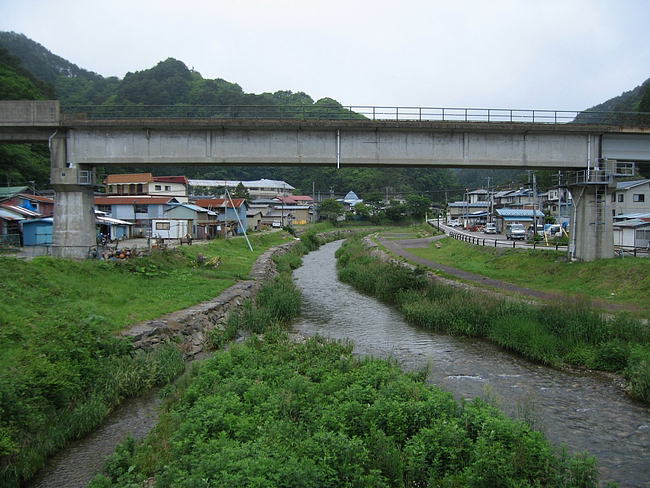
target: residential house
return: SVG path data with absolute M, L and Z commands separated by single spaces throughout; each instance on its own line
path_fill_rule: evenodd
M 135 174 L 110 174 L 105 178 L 106 192 L 107 196 L 122 196 L 126 195 L 141 196 L 173 197 L 180 202 L 188 202 L 188 179 L 184 176 L 154 176 L 150 173 L 137 173 Z
M 22 242 L 22 230 L 21 223 L 25 220 L 42 217 L 39 212 L 18 206 L 4 203 L 0 205 L 0 244 L 5 245 L 20 246 Z
M 4 199 L 1 203 L 22 208 L 36 212 L 42 216 L 51 216 L 54 212 L 54 199 L 43 196 L 30 194 L 21 192 L 11 197 Z
M 521 188 L 517 190 L 508 190 L 496 192 L 494 195 L 494 208 L 514 208 L 525 209 L 527 208 L 532 209 L 535 205 L 539 206 L 539 198 L 536 198 L 532 189 L 525 188 Z
M 644 180 L 623 181 L 617 182 L 616 190 L 612 194 L 611 199 L 613 216 L 618 216 L 623 214 L 642 213 L 650 212 L 650 179 L 642 179 Z
M 190 179 L 189 183 L 192 195 L 209 195 L 220 198 L 226 198 L 225 187 L 231 192 L 241 183 L 248 191 L 251 199 L 262 198 L 272 198 L 289 195 L 295 188 L 284 181 L 263 179 L 250 181 L 240 180 L 210 180 Z
M 489 201 L 489 194 L 487 190 L 483 189 L 478 189 L 467 193 L 467 198 L 470 203 L 485 202 Z
M 554 218 L 556 223 L 563 224 L 567 223 L 571 220 L 573 211 L 573 205 L 572 196 L 569 190 L 563 187 L 556 187 L 548 190 L 540 200 L 545 213 Z
M 447 204 L 447 221 L 454 220 L 461 220 L 467 218 L 464 216 L 472 214 L 477 215 L 476 212 L 480 212 L 487 216 L 489 207 L 489 201 L 478 201 L 471 203 L 467 201 L 457 201 L 455 202 L 451 202 Z
M 208 209 L 197 205 L 185 203 L 179 203 L 177 204 L 170 204 L 166 206 L 163 217 L 152 220 L 152 232 L 154 236 L 165 238 L 178 238 L 183 237 L 189 234 L 194 238 L 201 239 L 210 239 L 216 237 L 219 232 L 218 213 Z
M 223 224 L 219 229 L 220 235 L 237 234 L 243 234 L 248 228 L 247 214 L 249 207 L 245 199 L 241 198 L 228 199 L 217 198 L 211 199 L 199 199 L 194 202 L 198 206 L 203 207 L 217 213 L 217 221 Z
M 312 207 L 308 205 L 276 205 L 262 217 L 262 224 L 267 225 L 273 225 L 273 222 L 279 222 L 281 226 L 290 225 L 303 225 L 315 222 L 315 213 Z
M 151 236 L 152 227 L 151 223 L 153 219 L 164 218 L 166 206 L 171 203 L 181 203 L 174 198 L 166 197 L 136 196 L 104 196 L 95 198 L 95 206 L 97 210 L 104 212 L 109 217 L 129 222 L 133 225 L 131 232 L 133 237 L 147 237 Z
M 247 226 L 249 230 L 253 231 L 257 231 L 261 230 L 262 224 L 262 220 L 264 213 L 260 208 L 254 208 L 250 207 L 246 214 L 247 220 Z

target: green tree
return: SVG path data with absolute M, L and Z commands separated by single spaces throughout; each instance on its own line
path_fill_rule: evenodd
M 395 222 L 402 220 L 407 212 L 407 208 L 404 204 L 398 203 L 391 203 L 391 205 L 385 209 L 385 213 L 386 217 Z
M 243 184 L 241 180 L 236 187 L 231 193 L 232 198 L 243 198 L 247 200 L 250 200 L 250 194 L 248 190 Z
M 427 197 L 419 195 L 410 195 L 406 197 L 406 208 L 409 215 L 413 217 L 418 218 L 424 217 L 427 211 L 431 205 L 431 200 Z
M 339 202 L 333 199 L 326 199 L 320 203 L 317 207 L 319 216 L 334 223 L 336 226 L 337 218 L 344 214 L 344 209 L 343 205 Z

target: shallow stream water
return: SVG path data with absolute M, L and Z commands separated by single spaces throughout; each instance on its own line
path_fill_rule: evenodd
M 570 373 L 535 364 L 508 353 L 489 343 L 441 335 L 416 328 L 406 323 L 398 312 L 373 298 L 361 294 L 337 280 L 334 254 L 340 245 L 339 241 L 325 245 L 304 257 L 302 267 L 294 271 L 294 279 L 303 295 L 303 312 L 295 328 L 306 335 L 320 335 L 336 339 L 353 341 L 358 353 L 396 359 L 405 369 L 418 370 L 429 368 L 429 381 L 461 398 L 488 397 L 499 404 L 509 414 L 530 420 L 556 444 L 565 443 L 572 452 L 587 451 L 598 457 L 602 481 L 617 481 L 621 487 L 650 487 L 650 408 L 628 398 L 609 378 L 589 373 Z

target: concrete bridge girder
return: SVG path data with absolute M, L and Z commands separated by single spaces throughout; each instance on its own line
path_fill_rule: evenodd
M 374 166 L 434 166 L 459 167 L 470 166 L 552 168 L 586 167 L 589 154 L 587 134 L 488 133 L 385 130 L 285 130 L 223 129 L 189 130 L 135 129 L 129 130 L 71 129 L 68 136 L 69 158 L 77 164 L 99 165 L 180 164 L 280 164 Z

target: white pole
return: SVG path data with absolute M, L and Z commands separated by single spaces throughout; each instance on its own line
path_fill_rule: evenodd
M 252 253 L 253 249 L 247 235 L 246 230 L 242 223 L 237 210 L 227 188 L 226 189 L 226 194 L 232 206 L 236 216 L 239 224 L 243 230 L 244 232 L 244 236 L 247 242 L 249 248 Z

